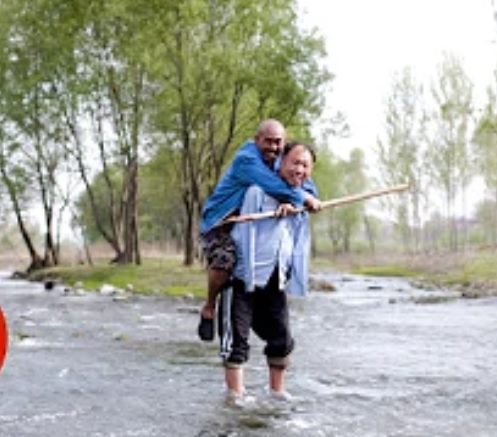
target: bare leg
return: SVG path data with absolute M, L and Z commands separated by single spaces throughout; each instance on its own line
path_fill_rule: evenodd
M 285 391 L 285 369 L 281 368 L 271 367 L 269 369 L 269 383 L 270 387 L 274 392 L 281 393 Z
M 243 371 L 242 367 L 235 368 L 231 367 L 225 367 L 225 379 L 226 385 L 229 391 L 237 395 L 242 395 L 244 391 L 243 375 Z
M 228 280 L 230 276 L 230 274 L 227 270 L 214 268 L 210 268 L 208 271 L 208 293 L 206 301 L 202 309 L 202 316 L 209 319 L 215 318 L 214 317 L 217 297 Z

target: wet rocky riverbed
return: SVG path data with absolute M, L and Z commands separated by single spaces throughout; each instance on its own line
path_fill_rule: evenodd
M 308 298 L 290 301 L 296 348 L 288 378 L 288 388 L 296 398 L 289 404 L 276 403 L 265 396 L 266 370 L 260 342 L 254 340 L 251 358 L 246 370 L 247 388 L 256 400 L 241 407 L 227 406 L 224 401 L 223 378 L 215 343 L 201 343 L 196 336 L 199 302 L 152 296 L 131 296 L 126 298 L 96 293 L 66 294 L 59 288 L 47 291 L 39 284 L 0 278 L 0 304 L 8 321 L 10 345 L 6 361 L 0 375 L 0 437 L 117 437 L 132 436 L 211 437 L 293 436 L 380 437 L 496 437 L 497 431 L 497 298 L 463 299 L 448 291 L 415 289 L 405 280 L 322 274 L 317 278 L 333 282 L 337 290 L 333 292 L 311 292 Z

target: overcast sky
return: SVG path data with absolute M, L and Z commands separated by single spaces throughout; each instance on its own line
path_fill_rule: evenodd
M 453 53 L 461 59 L 480 96 L 492 77 L 492 70 L 497 63 L 497 27 L 493 19 L 492 0 L 298 0 L 304 27 L 316 27 L 326 39 L 329 69 L 336 75 L 332 92 L 328 97 L 328 105 L 334 109 L 343 111 L 347 115 L 353 133 L 349 140 L 332 144 L 334 151 L 345 157 L 352 147 L 361 147 L 366 151 L 374 144 L 383 122 L 383 102 L 391 87 L 393 75 L 405 66 L 411 66 L 417 79 L 427 81 L 434 78 L 444 50 Z

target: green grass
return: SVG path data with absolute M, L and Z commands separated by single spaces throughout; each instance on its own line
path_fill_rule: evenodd
M 186 267 L 178 260 L 160 259 L 162 260 L 145 260 L 142 265 L 128 265 L 120 266 L 116 265 L 100 264 L 93 266 L 59 266 L 34 272 L 29 277 L 33 280 L 39 280 L 54 279 L 73 287 L 78 282 L 82 283 L 84 290 L 95 290 L 106 284 L 125 289 L 128 285 L 132 285 L 134 292 L 144 294 L 188 295 L 199 296 L 205 295 L 207 277 L 204 269 L 198 265 Z
M 412 267 L 400 264 L 380 263 L 368 264 L 367 259 L 360 257 L 353 257 L 345 259 L 338 256 L 329 259 L 323 258 L 317 258 L 312 260 L 312 271 L 324 271 L 332 269 L 360 275 L 373 276 L 396 277 L 415 277 L 421 274 L 421 271 Z
M 312 267 L 314 271 L 333 269 L 363 275 L 402 277 L 409 278 L 425 284 L 434 284 L 444 287 L 466 290 L 471 294 L 476 296 L 497 295 L 497 252 L 490 250 L 471 251 L 450 253 L 443 252 L 430 255 L 419 254 L 413 257 L 398 255 L 367 257 L 358 255 L 334 256 L 313 260 Z
M 144 259 L 143 265 L 138 266 L 132 265 L 121 266 L 105 264 L 98 264 L 94 266 L 63 266 L 40 270 L 31 274 L 30 279 L 37 280 L 54 279 L 71 286 L 80 281 L 86 290 L 96 290 L 106 283 L 124 289 L 131 283 L 134 292 L 144 294 L 162 294 L 166 295 L 204 297 L 206 292 L 207 275 L 204 268 L 198 264 L 191 267 L 184 266 L 179 258 Z M 406 277 L 420 280 L 424 282 L 449 286 L 458 285 L 468 287 L 479 286 L 492 293 L 497 293 L 497 254 L 492 251 L 461 256 L 459 254 L 453 258 L 446 256 L 421 257 L 421 262 L 413 263 L 408 258 L 400 259 L 391 258 L 385 262 L 362 257 L 349 257 L 341 259 L 337 257 L 314 259 L 311 264 L 313 272 L 337 270 L 364 275 Z
M 391 277 L 415 277 L 419 276 L 421 272 L 417 270 L 410 267 L 399 265 L 376 265 L 372 266 L 362 266 L 353 268 L 351 272 L 352 273 L 360 275 L 374 276 Z
M 480 283 L 485 282 L 489 284 L 495 284 L 497 288 L 497 260 L 495 255 L 491 256 L 486 254 L 475 258 L 471 259 L 449 272 L 447 274 L 443 280 L 444 283 L 449 284 L 460 284 L 465 286 L 469 286 L 473 283 Z

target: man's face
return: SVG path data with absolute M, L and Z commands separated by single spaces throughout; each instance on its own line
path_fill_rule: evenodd
M 255 136 L 255 141 L 261 152 L 264 160 L 268 165 L 272 166 L 281 153 L 285 143 L 285 131 L 281 126 L 275 125 L 270 125 Z
M 290 150 L 282 159 L 279 171 L 280 176 L 291 186 L 301 186 L 306 179 L 310 177 L 313 167 L 313 159 L 311 153 L 303 146 L 297 145 Z

